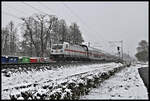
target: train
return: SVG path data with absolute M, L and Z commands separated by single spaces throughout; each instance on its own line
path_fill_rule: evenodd
M 82 44 L 79 45 L 75 44 L 70 44 L 66 42 L 65 42 L 61 44 L 53 44 L 51 48 L 51 58 L 52 60 L 61 61 L 71 61 L 69 60 L 78 61 L 118 61 L 119 59 L 118 57 L 110 54 L 106 52 L 96 48 L 92 47 Z
M 6 64 L 10 63 L 11 64 L 16 63 L 14 64 L 21 63 L 45 63 L 60 61 L 102 61 L 111 62 L 115 62 L 121 60 L 116 56 L 112 55 L 106 52 L 99 49 L 82 44 L 78 45 L 76 44 L 72 44 L 65 42 L 61 43 L 63 44 L 53 44 L 51 47 L 50 51 L 51 55 L 48 57 L 37 57 L 21 56 L 1 56 L 1 62 L 2 64 Z

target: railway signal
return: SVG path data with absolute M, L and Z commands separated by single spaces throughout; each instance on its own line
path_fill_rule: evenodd
M 119 58 L 120 60 L 120 47 L 119 46 L 117 47 Z
M 120 47 L 119 48 L 117 47 L 118 50 L 121 50 L 119 49 L 121 48 L 122 57 L 122 61 L 123 59 L 123 40 L 119 41 L 109 41 L 109 43 L 121 43 L 121 47 Z
M 120 49 L 119 45 L 117 48 L 118 52 Z

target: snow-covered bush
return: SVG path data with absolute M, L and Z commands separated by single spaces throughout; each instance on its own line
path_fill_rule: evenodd
M 55 82 L 53 81 L 46 82 L 42 84 L 38 84 L 36 83 L 32 84 L 33 88 L 40 87 L 34 91 L 29 90 L 23 91 L 21 91 L 21 94 L 17 95 L 18 94 L 12 95 L 14 94 L 10 95 L 11 100 L 12 99 L 22 99 L 27 100 L 31 99 L 36 100 L 40 99 L 41 100 L 59 100 L 61 99 L 66 100 L 70 100 L 79 99 L 80 96 L 88 93 L 91 89 L 91 88 L 95 88 L 97 85 L 98 84 L 112 75 L 116 72 L 123 68 L 122 67 L 118 67 L 105 71 L 101 71 L 91 72 L 83 74 L 78 74 L 74 76 L 68 77 L 64 80 L 60 80 Z M 31 85 L 29 86 L 22 86 L 22 88 L 26 88 L 31 87 Z

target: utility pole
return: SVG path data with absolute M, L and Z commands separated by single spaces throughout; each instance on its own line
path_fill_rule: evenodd
M 117 47 L 119 58 L 120 60 L 120 47 L 119 46 Z
M 121 43 L 121 47 L 122 59 L 123 61 L 123 40 L 119 41 L 109 41 L 109 43 Z
M 119 41 L 121 42 L 122 52 L 122 61 L 123 59 L 123 40 Z
M 88 42 L 88 47 L 90 47 L 90 42 Z

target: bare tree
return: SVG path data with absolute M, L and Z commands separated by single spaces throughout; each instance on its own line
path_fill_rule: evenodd
M 48 51 L 47 55 L 51 53 L 49 53 L 49 49 L 51 46 L 52 42 L 50 41 L 54 39 L 54 34 L 55 34 L 54 30 L 56 27 L 58 23 L 58 18 L 55 16 L 49 16 L 48 14 L 48 19 L 45 20 L 46 24 L 45 22 L 46 26 L 45 24 L 45 33 L 44 38 L 45 40 L 44 45 L 44 49 L 47 53 Z M 49 48 L 47 47 L 49 46 Z
M 2 45 L 1 49 L 2 47 L 2 54 L 5 55 L 16 55 L 17 51 L 16 52 L 17 46 L 17 36 L 18 38 L 17 33 L 17 28 L 15 28 L 15 26 L 13 22 L 11 20 L 8 25 L 6 27 L 2 28 L 2 33 L 1 34 L 2 38 L 1 42 L 3 43 L 1 43 Z
M 141 42 L 139 42 L 139 46 L 137 48 L 137 53 L 135 55 L 138 60 L 141 61 L 145 62 L 148 61 L 148 52 L 149 48 L 148 44 L 146 40 L 141 40 Z
M 23 28 L 24 32 L 24 37 L 27 41 L 28 38 L 30 42 L 31 53 L 33 49 L 34 50 L 36 51 L 36 56 L 44 56 L 44 54 L 46 55 L 47 46 L 50 41 L 50 45 L 51 43 L 51 34 L 55 24 L 57 21 L 57 17 L 54 16 L 44 15 L 39 14 L 41 15 L 36 14 L 35 16 L 27 18 L 22 18 L 23 22 L 24 21 L 23 25 L 24 29 Z M 29 54 L 31 55 L 34 53 Z M 35 47 L 32 47 L 33 46 Z
M 8 26 L 9 32 L 10 41 L 9 39 L 10 42 L 9 43 L 10 47 L 9 45 L 10 49 L 10 54 L 13 55 L 17 55 L 15 54 L 16 52 L 16 47 L 17 49 L 16 44 L 16 38 L 17 40 L 16 36 L 17 30 L 15 27 L 13 22 L 11 21 Z
M 23 53 L 30 56 L 49 56 L 50 54 L 50 50 L 52 42 L 53 43 L 60 43 L 67 42 L 71 43 L 72 40 L 74 44 L 79 44 L 83 42 L 84 41 L 82 37 L 81 33 L 79 29 L 79 26 L 75 23 L 68 27 L 65 21 L 66 20 L 61 19 L 59 20 L 56 16 L 52 15 L 50 15 L 34 14 L 34 15 L 29 17 L 23 18 L 22 19 L 23 23 L 22 24 L 22 28 L 21 28 L 23 36 L 23 42 L 22 40 L 21 45 L 22 53 Z
M 80 43 L 84 42 L 83 38 L 79 29 L 79 27 L 76 23 L 72 23 L 70 26 L 70 37 L 72 41 L 73 44 L 82 44 Z
M 1 39 L 1 45 L 2 55 L 8 55 L 9 53 L 9 43 L 8 45 L 9 38 L 9 34 L 8 27 L 7 29 L 6 27 L 2 29 L 1 37 L 2 41 Z
M 35 25 L 34 18 L 33 17 L 29 17 L 29 18 L 24 19 L 26 18 L 22 18 L 23 22 L 24 21 L 22 29 L 23 29 L 24 33 L 23 32 L 24 36 L 23 34 L 24 42 L 25 43 L 27 44 L 25 45 L 29 45 L 31 50 L 30 51 L 29 53 L 31 53 L 28 55 L 32 56 L 32 51 L 33 47 L 32 47 L 33 45 L 36 50 L 37 46 L 34 39 L 33 40 L 33 36 L 34 32 L 33 34 L 34 28 L 34 23 Z M 35 50 L 36 54 L 38 54 L 38 52 L 39 51 Z

